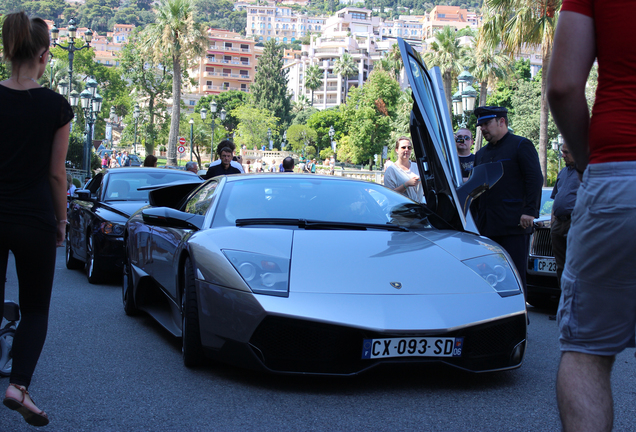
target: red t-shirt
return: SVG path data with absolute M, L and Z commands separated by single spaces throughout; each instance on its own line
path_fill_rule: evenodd
M 562 11 L 570 11 L 580 13 L 593 18 L 596 34 L 597 59 L 599 67 L 599 77 L 589 134 L 590 163 L 597 163 L 636 160 L 636 79 L 633 74 L 636 69 L 636 34 L 633 30 L 633 18 L 636 13 L 636 2 L 628 0 L 563 0 Z

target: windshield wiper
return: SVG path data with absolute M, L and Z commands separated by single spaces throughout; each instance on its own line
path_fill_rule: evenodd
M 306 229 L 330 229 L 353 230 L 358 230 L 377 229 L 393 231 L 408 231 L 407 228 L 387 223 L 386 225 L 380 224 L 358 223 L 326 221 L 318 221 L 301 219 L 283 218 L 253 218 L 251 219 L 237 219 L 235 222 L 237 226 L 260 225 L 280 225 L 295 226 Z

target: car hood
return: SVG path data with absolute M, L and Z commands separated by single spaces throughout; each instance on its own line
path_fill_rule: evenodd
M 460 260 L 492 253 L 480 244 L 477 236 L 449 231 L 428 233 L 422 232 L 354 231 L 344 233 L 340 231 L 299 231 L 294 233 L 290 278 L 290 292 L 310 293 L 371 294 L 379 295 L 452 294 L 496 293 L 492 287 Z
M 95 213 L 104 220 L 112 220 L 116 218 L 123 218 L 125 222 L 131 215 L 142 207 L 149 203 L 146 201 L 111 201 L 107 202 L 101 202 Z

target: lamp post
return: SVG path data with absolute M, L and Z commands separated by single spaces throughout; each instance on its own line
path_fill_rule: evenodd
M 189 122 L 190 126 L 190 142 L 191 146 L 190 151 L 190 161 L 193 161 L 193 128 L 194 122 L 193 118 L 190 118 Z
M 268 128 L 267 132 L 268 138 L 269 147 L 270 151 L 273 150 L 273 140 L 272 142 L 271 137 L 272 133 L 271 128 Z
M 217 110 L 217 104 L 214 100 L 210 102 L 211 124 L 211 151 L 212 159 L 214 156 L 214 141 L 215 119 L 215 114 Z M 202 108 L 200 112 L 201 118 L 204 122 L 206 118 L 208 110 L 206 108 Z M 222 109 L 219 116 L 222 122 L 226 117 L 226 113 L 224 109 Z
M 452 97 L 454 115 L 458 116 L 462 115 L 462 122 L 460 123 L 460 127 L 466 127 L 468 118 L 474 109 L 477 93 L 477 91 L 471 86 L 474 81 L 474 78 L 468 71 L 466 67 L 465 70 L 458 76 L 459 90 Z
M 552 143 L 552 149 L 557 153 L 558 165 L 558 170 L 560 173 L 561 167 L 561 158 L 562 160 L 561 151 L 562 147 L 564 143 L 564 139 L 560 133 L 557 138 L 557 140 L 553 140 Z
M 106 144 L 110 143 L 110 147 L 112 148 L 112 129 L 115 122 L 116 114 L 114 105 L 110 107 L 109 117 L 106 126 L 105 138 Z
M 136 149 L 137 129 L 138 125 L 138 121 L 140 114 L 140 108 L 138 104 L 135 104 L 133 113 L 134 123 L 135 123 L 134 136 L 133 150 L 136 155 L 137 153 Z
M 97 115 L 101 109 L 103 99 L 97 92 L 97 82 L 91 78 L 87 82 L 85 91 L 84 89 L 80 95 L 82 110 L 83 108 L 86 124 L 86 140 L 84 148 L 84 166 L 83 166 L 87 178 L 91 178 L 90 153 L 90 149 L 92 145 L 92 129 L 97 119 Z
M 72 91 L 73 62 L 75 52 L 79 51 L 83 49 L 89 49 L 93 34 L 91 30 L 87 30 L 84 35 L 84 37 L 86 44 L 78 49 L 75 45 L 76 33 L 77 29 L 75 25 L 75 21 L 71 19 L 68 24 L 68 33 L 69 41 L 67 46 L 60 45 L 57 41 L 59 34 L 59 30 L 55 25 L 51 30 L 52 44 L 59 47 L 68 52 L 69 68 L 69 74 L 68 89 Z M 62 94 L 66 96 L 63 92 Z
M 287 131 L 285 130 L 282 137 L 281 147 L 281 151 L 285 151 L 284 150 L 286 146 L 286 133 Z

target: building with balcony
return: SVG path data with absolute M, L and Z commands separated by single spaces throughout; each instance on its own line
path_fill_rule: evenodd
M 320 110 L 337 106 L 344 102 L 345 94 L 345 78 L 340 74 L 335 73 L 334 68 L 337 60 L 345 53 L 349 53 L 356 63 L 357 72 L 347 78 L 347 84 L 349 88 L 363 85 L 373 67 L 373 62 L 379 60 L 382 54 L 378 46 L 381 22 L 379 17 L 372 17 L 370 9 L 348 7 L 340 10 L 332 17 L 327 18 L 324 31 L 321 36 L 311 38 L 310 45 L 303 45 L 301 57 L 290 61 L 283 67 L 288 70 L 288 87 L 293 96 L 293 100 L 297 101 L 302 94 L 311 100 L 311 91 L 305 87 L 306 69 L 313 65 L 318 65 L 323 75 L 323 83 L 321 87 L 314 91 L 313 105 Z
M 448 6 L 436 5 L 429 14 L 424 16 L 423 21 L 423 39 L 427 39 L 432 37 L 445 26 L 451 26 L 457 31 L 467 27 L 476 30 L 482 25 L 482 16 L 473 11 L 469 11 L 456 6 Z
M 320 17 L 310 17 L 305 14 L 298 14 L 290 7 L 272 3 L 267 5 L 250 5 L 247 9 L 247 19 L 246 34 L 248 37 L 257 38 L 261 43 L 272 39 L 282 43 L 290 43 L 311 33 L 321 33 L 325 25 L 326 18 Z
M 257 59 L 255 49 L 255 41 L 228 30 L 214 29 L 208 29 L 209 44 L 205 56 L 200 58 L 197 65 L 189 70 L 190 76 L 196 80 L 196 85 L 190 88 L 190 93 L 199 94 L 217 94 L 230 90 L 237 90 L 248 92 L 251 85 L 254 81 Z
M 423 22 L 424 16 L 410 16 L 399 16 L 399 19 L 395 20 L 387 20 L 381 23 L 379 31 L 382 38 L 395 38 L 399 37 L 411 40 L 422 40 L 424 34 L 423 29 L 424 25 Z

